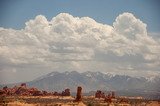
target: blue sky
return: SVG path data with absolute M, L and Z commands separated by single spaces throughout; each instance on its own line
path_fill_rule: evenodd
M 0 27 L 9 28 L 20 29 L 24 27 L 25 26 L 25 22 L 31 19 L 40 14 L 46 16 L 48 20 L 60 13 L 64 13 L 64 12 L 80 17 L 87 16 L 92 18 L 101 23 L 106 24 L 112 25 L 116 17 L 120 14 L 124 12 L 130 12 L 147 24 L 148 28 L 147 26 L 149 32 L 160 32 L 160 16 L 159 7 L 160 3 L 159 0 L 107 0 L 57 0 L 8 0 L 1 0 L 0 3 Z

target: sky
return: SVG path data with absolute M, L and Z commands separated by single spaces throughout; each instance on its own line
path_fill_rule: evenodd
M 80 1 L 72 0 L 13 0 L 1 0 L 0 3 L 0 84 L 29 81 L 53 71 L 65 72 L 63 71 L 71 71 L 75 70 L 80 72 L 89 71 L 98 71 L 106 73 L 122 74 L 139 77 L 143 76 L 148 77 L 159 75 L 160 71 L 160 16 L 159 9 L 160 2 L 157 0 L 120 0 L 116 1 L 112 0 L 78 0 Z

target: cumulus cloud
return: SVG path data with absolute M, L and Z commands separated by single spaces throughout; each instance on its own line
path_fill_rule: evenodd
M 147 25 L 130 13 L 124 13 L 119 15 L 115 20 L 112 26 L 106 24 L 102 24 L 95 21 L 95 20 L 88 17 L 74 17 L 67 13 L 61 13 L 54 17 L 50 21 L 46 19 L 46 17 L 42 15 L 39 15 L 25 23 L 26 27 L 20 30 L 0 28 L 0 61 L 1 71 L 9 69 L 16 70 L 11 72 L 18 73 L 21 69 L 29 71 L 28 69 L 33 70 L 39 70 L 40 73 L 45 71 L 48 72 L 56 70 L 60 70 L 62 71 L 66 70 L 91 71 L 103 71 L 105 72 L 110 71 L 114 72 L 118 71 L 123 73 L 125 69 L 128 74 L 130 69 L 137 71 L 142 70 L 157 72 L 159 71 L 160 62 L 160 39 L 155 39 L 147 33 Z
M 114 29 L 116 32 L 117 33 L 122 35 L 128 38 L 133 39 L 139 39 L 136 37 L 141 36 L 147 36 L 147 31 L 146 29 L 147 25 L 140 20 L 136 18 L 133 14 L 129 13 L 124 13 L 122 14 L 121 14 L 118 16 L 113 24 Z

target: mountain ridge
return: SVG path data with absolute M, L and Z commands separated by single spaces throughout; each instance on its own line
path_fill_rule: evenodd
M 64 72 L 52 72 L 47 74 L 27 83 L 30 86 L 37 87 L 37 88 L 46 90 L 51 91 L 61 91 L 62 89 L 69 88 L 72 90 L 76 89 L 77 86 L 81 86 L 83 87 L 85 92 L 97 90 L 97 89 L 104 90 L 127 90 L 136 89 L 147 90 L 159 91 L 160 86 L 160 78 L 159 76 L 155 76 L 151 81 L 149 78 L 141 77 L 134 77 L 126 75 L 118 75 L 109 73 L 95 72 L 88 71 L 80 73 L 76 71 L 70 71 L 72 72 L 66 71 Z

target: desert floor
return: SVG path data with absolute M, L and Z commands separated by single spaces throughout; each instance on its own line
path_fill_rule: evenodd
M 83 100 L 80 102 L 74 102 L 75 98 L 70 96 L 65 97 L 57 96 L 6 96 L 8 97 L 5 96 L 1 97 L 0 98 L 0 106 L 160 106 L 160 101 L 137 101 L 126 103 L 116 103 L 118 102 L 112 103 L 107 103 L 102 99 L 96 99 L 93 97 L 83 97 Z

